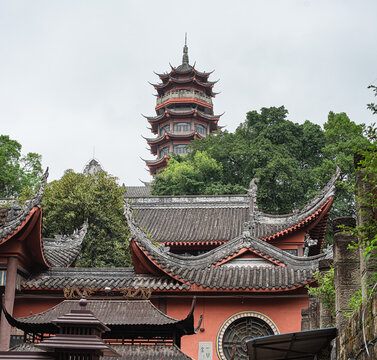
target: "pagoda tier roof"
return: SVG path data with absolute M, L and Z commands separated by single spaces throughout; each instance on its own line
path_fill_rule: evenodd
M 146 264 L 145 268 L 153 266 L 168 275 L 177 280 L 190 285 L 191 290 L 204 291 L 212 289 L 223 290 L 274 291 L 285 291 L 297 289 L 312 281 L 314 272 L 318 269 L 318 261 L 325 255 L 320 255 L 309 257 L 300 257 L 291 255 L 280 249 L 261 240 L 255 239 L 246 233 L 202 255 L 189 257 L 177 255 L 165 250 L 163 246 L 156 246 L 138 226 L 133 219 L 132 210 L 126 202 L 125 207 L 125 214 L 132 234 L 131 249 L 133 253 L 133 261 L 139 261 Z M 261 263 L 255 259 L 247 259 L 244 265 L 236 266 L 226 264 L 229 260 L 246 251 L 248 251 L 265 261 Z
M 147 160 L 143 159 L 142 160 L 146 162 L 147 165 L 156 166 L 163 164 L 168 161 L 169 157 L 166 155 L 164 155 L 164 156 L 158 159 L 151 160 Z
M 121 356 L 116 358 L 119 360 L 158 360 L 162 359 L 167 360 L 193 360 L 185 354 L 175 345 L 155 345 L 151 346 L 150 344 L 144 345 L 123 345 L 111 344 L 111 348 L 115 350 Z M 30 353 L 28 357 L 22 357 L 22 359 L 56 359 L 52 356 L 48 357 L 47 353 L 42 352 L 42 350 L 37 348 L 34 343 L 23 343 L 13 348 L 12 347 L 10 354 L 13 352 L 41 352 L 38 357 L 31 357 Z M 103 356 L 102 360 L 109 360 L 114 359 L 114 357 Z M 11 357 L 16 359 L 16 356 Z
M 208 96 L 215 96 L 212 92 L 212 87 L 219 81 L 211 81 L 203 82 L 199 80 L 195 77 L 189 77 L 187 78 L 178 79 L 176 78 L 170 78 L 168 82 L 164 83 L 156 84 L 151 84 L 157 91 L 159 95 L 163 94 L 170 86 L 173 86 L 181 84 L 195 84 L 205 89 Z
M 156 72 L 154 73 L 162 79 L 167 79 L 176 74 L 179 75 L 193 74 L 200 77 L 207 78 L 215 71 L 213 70 L 209 72 L 202 72 L 195 69 L 195 67 L 188 64 L 184 64 L 183 66 L 182 64 L 176 67 L 171 66 L 171 72 L 159 73 Z
M 208 242 L 226 242 L 242 234 L 243 230 L 247 228 L 251 236 L 266 241 L 276 241 L 298 231 L 304 231 L 319 243 L 313 247 L 310 254 L 319 253 L 325 234 L 327 220 L 335 189 L 335 182 L 340 173 L 338 169 L 336 173 L 320 193 L 314 198 L 301 210 L 288 215 L 272 215 L 261 212 L 257 209 L 253 211 L 250 207 L 252 199 L 251 193 L 243 195 L 203 196 L 156 196 L 139 198 L 133 197 L 132 206 L 137 213 L 137 221 L 140 226 L 148 231 L 155 240 L 166 243 L 170 246 L 181 246 L 187 243 L 188 246 L 199 245 L 208 246 Z
M 171 108 L 166 108 L 163 114 L 155 116 L 143 116 L 151 123 L 153 123 L 158 122 L 163 119 L 166 118 L 166 115 L 179 116 L 188 116 L 193 115 L 196 113 L 200 117 L 213 121 L 217 121 L 224 114 L 215 115 L 206 113 L 194 107 L 190 107 L 192 108 L 187 108 L 180 110 L 175 109 Z
M 166 87 L 170 84 L 173 83 L 180 84 L 187 83 L 191 83 L 191 82 L 206 88 L 210 88 L 211 87 L 218 82 L 218 80 L 214 81 L 209 81 L 203 82 L 199 80 L 195 76 L 191 76 L 186 78 L 177 78 L 169 76 L 169 81 L 165 83 L 155 84 L 150 84 L 155 87 L 156 90 L 164 89 Z
M 178 133 L 166 131 L 163 135 L 156 138 L 150 138 L 142 137 L 147 141 L 148 145 L 157 145 L 166 141 L 170 140 L 184 140 L 188 139 L 189 140 L 198 137 L 198 138 L 202 138 L 203 136 L 198 133 L 197 131 L 193 131 L 182 133 Z
M 33 274 L 29 278 L 21 280 L 21 289 L 26 290 L 38 290 L 42 291 L 49 290 L 61 290 L 72 286 L 76 286 L 81 289 L 84 288 L 92 288 L 102 290 L 106 287 L 110 287 L 113 291 L 125 288 L 135 289 L 146 288 L 156 291 L 176 290 L 181 291 L 189 287 L 167 276 L 141 275 L 136 275 L 133 268 L 87 268 L 75 267 L 65 268 L 53 267 L 44 272 Z

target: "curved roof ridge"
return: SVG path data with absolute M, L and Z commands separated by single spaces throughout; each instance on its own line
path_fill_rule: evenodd
M 340 169 L 338 166 L 335 173 L 329 181 L 319 193 L 304 206 L 301 211 L 297 211 L 289 214 L 276 215 L 265 213 L 258 211 L 256 212 L 258 220 L 258 222 L 263 222 L 263 220 L 274 220 L 274 222 L 278 222 L 279 220 L 283 223 L 299 222 L 306 218 L 318 210 L 330 197 L 334 195 L 335 191 L 335 183 L 338 178 L 340 174 Z
M 27 217 L 30 213 L 34 207 L 40 207 L 40 205 L 44 190 L 47 183 L 49 172 L 48 166 L 42 177 L 40 186 L 39 187 L 32 198 L 26 201 L 21 208 L 17 205 L 13 205 L 9 207 L 10 212 L 14 213 L 12 215 L 8 213 L 8 218 L 3 226 L 0 227 L 0 244 L 3 239 L 12 235 Z
M 85 222 L 81 228 L 76 230 L 70 235 L 55 235 L 53 239 L 46 238 L 42 240 L 43 251 L 48 263 L 52 266 L 66 267 L 70 266 L 77 257 L 81 249 L 81 246 L 88 229 L 88 222 Z

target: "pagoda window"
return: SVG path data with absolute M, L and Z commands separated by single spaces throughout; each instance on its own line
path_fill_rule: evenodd
M 175 152 L 173 153 L 180 154 L 185 154 L 189 152 L 189 148 L 185 145 L 179 144 L 181 145 L 174 145 L 173 151 Z
M 200 135 L 205 136 L 206 136 L 207 130 L 208 129 L 204 126 L 199 124 L 195 124 L 195 131 L 199 133 Z
M 166 125 L 162 127 L 160 131 L 160 135 L 163 136 L 165 133 L 170 131 L 170 125 Z
M 190 132 L 191 128 L 190 130 L 190 123 L 178 123 L 174 124 L 174 131 L 177 132 Z
M 170 151 L 169 150 L 169 146 L 168 146 L 166 147 L 165 147 L 161 149 L 160 150 L 160 158 L 161 158 L 166 155 L 168 155 Z

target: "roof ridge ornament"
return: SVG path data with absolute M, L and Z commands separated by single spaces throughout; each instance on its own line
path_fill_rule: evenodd
M 254 178 L 250 181 L 249 185 L 249 189 L 247 189 L 247 193 L 250 198 L 250 212 L 253 213 L 258 211 L 257 200 L 258 187 L 257 183 L 259 183 L 260 179 L 258 178 Z

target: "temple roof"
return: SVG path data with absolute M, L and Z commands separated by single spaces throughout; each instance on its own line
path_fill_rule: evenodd
M 88 228 L 88 224 L 86 222 L 81 229 L 76 231 L 71 235 L 57 235 L 53 238 L 42 238 L 43 250 L 44 254 L 49 264 L 54 267 L 63 267 L 70 266 L 76 258 L 81 250 L 82 242 L 86 234 Z
M 147 185 L 143 185 L 145 186 L 126 186 L 126 191 L 125 196 L 126 198 L 145 197 L 151 196 L 151 186 Z
M 60 290 L 67 287 L 76 286 L 80 288 L 88 287 L 98 289 L 103 289 L 108 286 L 112 289 L 131 288 L 135 289 L 144 288 L 155 290 L 182 290 L 189 287 L 167 276 L 141 275 L 136 275 L 133 268 L 83 268 L 79 267 L 65 268 L 61 268 L 55 267 L 43 272 L 33 275 L 28 278 L 21 281 L 21 288 L 25 290 Z
M 225 195 L 223 196 L 173 196 L 142 198 L 144 199 L 133 198 L 132 205 L 133 209 L 137 211 L 137 221 L 140 226 L 148 230 L 152 238 L 160 242 L 170 242 L 227 241 L 241 234 L 244 222 L 248 220 L 249 208 L 249 198 L 245 195 Z
M 286 291 L 301 287 L 313 280 L 313 274 L 318 268 L 318 260 L 324 256 L 300 257 L 291 255 L 263 241 L 252 237 L 246 233 L 202 255 L 189 257 L 170 253 L 162 245 L 157 247 L 139 227 L 133 219 L 133 212 L 126 201 L 125 206 L 125 213 L 132 235 L 131 249 L 133 253 L 133 261 L 148 262 L 161 271 L 174 278 L 187 284 L 196 285 L 204 289 L 215 289 L 229 290 L 240 289 L 256 291 Z M 248 258 L 243 266 L 235 266 L 229 261 L 241 251 L 249 251 L 258 256 L 258 260 Z M 260 260 L 267 260 L 261 264 Z
M 140 227 L 147 230 L 154 240 L 172 245 L 182 243 L 203 243 L 212 241 L 226 242 L 242 234 L 243 230 L 247 227 L 251 236 L 267 241 L 271 241 L 300 230 L 308 231 L 311 237 L 319 240 L 320 246 L 324 236 L 326 223 L 335 190 L 335 182 L 339 174 L 339 169 L 324 188 L 300 211 L 296 211 L 287 215 L 270 215 L 250 207 L 254 195 L 250 192 L 246 195 L 200 196 L 158 196 L 138 198 L 132 198 L 132 207 L 137 213 L 137 222 Z

